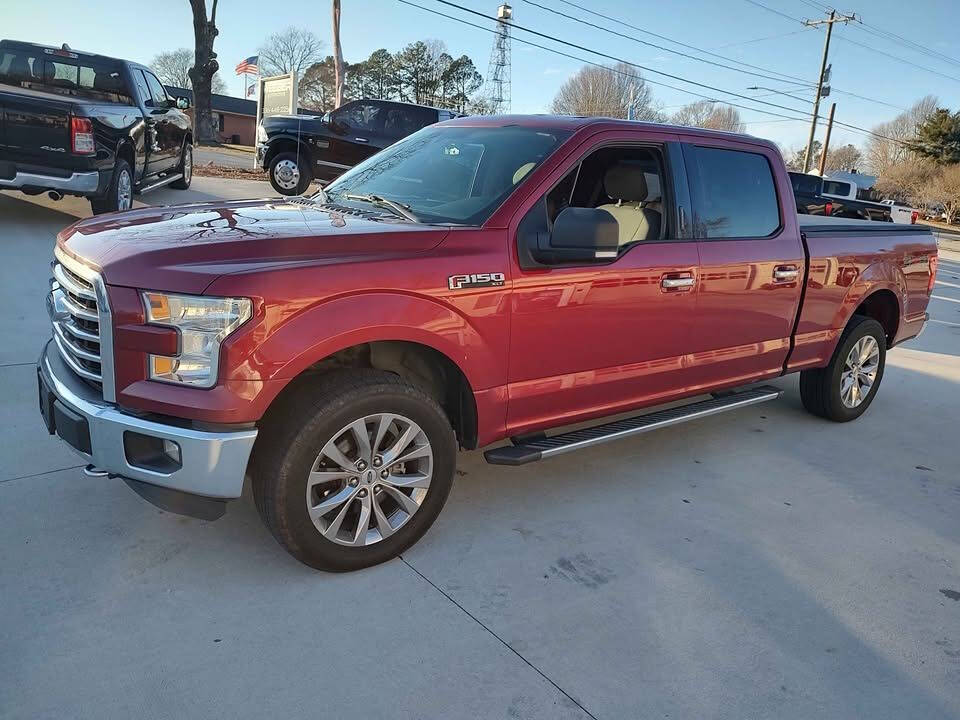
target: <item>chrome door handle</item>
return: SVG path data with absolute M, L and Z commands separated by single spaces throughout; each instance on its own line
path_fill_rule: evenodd
M 355 140 L 359 142 L 366 143 L 368 142 L 368 139 L 363 137 L 355 137 Z
M 774 280 L 780 282 L 787 282 L 796 280 L 799 275 L 798 269 L 794 266 L 780 266 L 775 268 L 773 274 Z
M 695 281 L 694 277 L 679 277 L 677 278 L 665 277 L 661 279 L 661 287 L 665 289 L 670 289 L 685 288 L 693 286 Z

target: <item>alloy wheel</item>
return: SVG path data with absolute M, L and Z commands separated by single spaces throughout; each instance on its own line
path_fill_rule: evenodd
M 129 172 L 124 167 L 120 172 L 117 182 L 117 206 L 118 210 L 122 211 L 130 209 L 132 205 L 132 185 Z
M 846 358 L 841 375 L 840 392 L 842 401 L 845 407 L 852 409 L 858 407 L 864 400 L 869 393 L 876 379 L 879 367 L 879 346 L 875 338 L 871 335 L 866 335 L 856 342 Z
M 429 440 L 421 428 L 409 418 L 397 414 L 381 413 L 360 418 L 342 428 L 324 446 L 313 463 L 307 482 L 306 499 L 309 516 L 318 530 L 326 539 L 341 545 L 360 547 L 374 544 L 392 535 L 407 523 L 420 508 L 428 492 L 433 472 L 433 451 Z

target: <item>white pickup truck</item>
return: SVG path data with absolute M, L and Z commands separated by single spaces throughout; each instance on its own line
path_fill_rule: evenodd
M 919 211 L 904 203 L 892 200 L 883 200 L 883 204 L 887 205 L 890 209 L 891 218 L 894 223 L 905 224 L 915 224 L 919 215 Z

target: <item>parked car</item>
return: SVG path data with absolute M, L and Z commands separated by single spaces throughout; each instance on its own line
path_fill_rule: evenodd
M 841 218 L 859 219 L 890 222 L 891 216 L 889 207 L 879 203 L 856 199 L 857 189 L 852 182 L 833 180 L 805 173 L 788 172 L 799 214 L 824 215 Z
M 49 306 L 54 334 L 38 362 L 40 406 L 46 426 L 87 458 L 90 474 L 122 478 L 145 498 L 168 510 L 215 519 L 250 476 L 257 509 L 273 536 L 294 556 L 317 569 L 352 570 L 392 558 L 416 541 L 437 518 L 454 480 L 457 448 L 486 447 L 486 461 L 504 466 L 528 463 L 662 427 L 774 399 L 781 391 L 758 383 L 799 371 L 802 403 L 812 414 L 838 422 L 854 420 L 870 406 L 882 381 L 886 350 L 922 332 L 938 260 L 930 228 L 798 215 L 780 154 L 774 143 L 722 132 L 596 118 L 513 116 L 464 118 L 426 128 L 363 162 L 311 197 L 144 208 L 113 218 L 81 220 L 58 235 Z M 681 400 L 687 403 L 611 422 L 598 418 Z M 594 420 L 600 424 L 567 432 L 560 427 Z
M 364 99 L 350 102 L 322 116 L 300 115 L 280 115 L 263 118 L 257 129 L 256 162 L 268 173 L 273 188 L 282 195 L 298 195 L 303 193 L 314 179 L 324 182 L 332 180 L 365 159 L 416 131 L 431 124 L 462 116 L 453 110 L 378 99 Z
M 133 195 L 169 184 L 178 189 L 188 189 L 192 178 L 192 130 L 185 103 L 172 100 L 151 70 L 136 63 L 73 50 L 66 45 L 57 48 L 3 39 L 0 43 L 0 189 L 11 189 L 34 195 L 47 192 L 56 200 L 67 194 L 89 198 L 94 214 L 131 208 Z
M 894 223 L 905 224 L 915 224 L 919 217 L 920 211 L 904 203 L 893 200 L 885 200 L 881 202 L 890 208 L 891 218 Z

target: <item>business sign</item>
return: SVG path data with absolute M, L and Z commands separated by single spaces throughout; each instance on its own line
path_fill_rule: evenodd
M 277 115 L 295 115 L 297 111 L 297 91 L 298 85 L 296 72 L 270 77 L 259 78 L 257 85 L 257 124 L 262 118 Z

